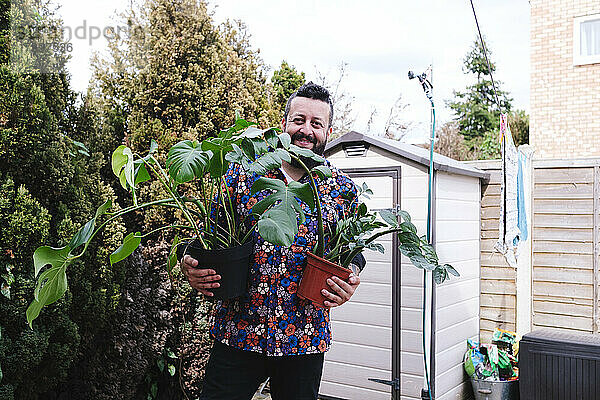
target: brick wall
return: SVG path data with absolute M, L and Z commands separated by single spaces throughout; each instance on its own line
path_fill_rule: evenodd
M 600 14 L 600 0 L 531 0 L 531 77 L 530 100 L 530 142 L 536 150 L 534 157 L 547 159 L 560 158 L 576 158 L 600 156 L 600 63 L 577 66 L 573 66 L 573 21 L 575 17 L 593 14 Z

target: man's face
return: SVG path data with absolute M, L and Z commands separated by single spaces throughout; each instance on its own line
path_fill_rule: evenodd
M 290 135 L 293 144 L 297 146 L 310 149 L 316 154 L 323 155 L 328 137 L 332 130 L 329 126 L 329 115 L 330 109 L 329 104 L 323 101 L 319 100 L 302 97 L 296 97 L 291 100 L 287 121 L 282 118 L 282 130 Z

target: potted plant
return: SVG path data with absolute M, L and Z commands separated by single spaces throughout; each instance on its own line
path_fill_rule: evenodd
M 169 223 L 146 233 L 132 232 L 125 236 L 120 247 L 110 255 L 110 264 L 121 261 L 133 253 L 139 246 L 143 238 L 160 231 L 169 230 L 177 231 L 171 246 L 167 262 L 168 274 L 177 263 L 177 249 L 182 248 L 183 252 L 190 253 L 201 263 L 217 270 L 222 275 L 221 288 L 215 292 L 217 298 L 231 298 L 245 292 L 249 260 L 253 250 L 250 238 L 255 225 L 239 219 L 234 211 L 231 193 L 224 178 L 230 162 L 227 154 L 252 138 L 263 137 L 264 132 L 236 115 L 235 125 L 202 142 L 187 140 L 181 141 L 170 148 L 163 167 L 156 156 L 158 145 L 152 140 L 149 152 L 143 156 L 133 153 L 131 149 L 123 145 L 118 147 L 112 154 L 112 169 L 123 187 L 131 192 L 133 203 L 128 207 L 112 211 L 112 203 L 109 199 L 97 209 L 95 215 L 74 234 L 67 245 L 60 248 L 41 246 L 35 250 L 33 257 L 37 282 L 34 292 L 34 299 L 26 311 L 27 320 L 30 326 L 43 307 L 60 299 L 67 290 L 67 268 L 84 254 L 93 238 L 112 220 L 152 207 L 167 207 L 179 210 L 183 222 Z M 167 195 L 163 197 L 139 204 L 136 194 L 136 189 L 140 183 L 147 181 L 152 177 L 158 181 Z M 197 184 L 198 197 L 185 196 L 182 191 L 191 183 Z
M 416 227 L 412 224 L 410 216 L 406 211 L 400 210 L 396 213 L 388 210 L 383 210 L 378 213 L 370 212 L 365 203 L 360 201 L 360 197 L 366 197 L 373 192 L 364 184 L 358 188 L 359 196 L 349 203 L 354 212 L 345 214 L 349 216 L 338 221 L 334 231 L 327 230 L 328 240 L 323 257 L 309 252 L 307 260 L 307 266 L 298 291 L 298 295 L 318 305 L 322 305 L 325 298 L 321 293 L 321 289 L 328 289 L 326 281 L 330 276 L 335 275 L 347 280 L 351 272 L 361 272 L 348 269 L 356 255 L 367 249 L 384 253 L 384 247 L 375 240 L 389 234 L 397 234 L 400 252 L 409 258 L 413 265 L 419 268 L 432 271 L 435 282 L 439 284 L 448 279 L 450 275 L 459 276 L 458 272 L 449 264 L 440 265 L 437 255 L 433 247 L 429 244 L 424 236 L 418 236 Z M 353 202 L 359 204 L 354 207 Z

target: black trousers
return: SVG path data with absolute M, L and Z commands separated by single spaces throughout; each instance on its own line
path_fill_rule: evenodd
M 203 390 L 199 400 L 250 400 L 260 384 L 270 377 L 270 389 L 273 400 L 316 400 L 322 374 L 324 353 L 305 355 L 277 356 L 268 356 L 255 352 L 239 350 L 216 341 L 215 340 L 206 369 Z

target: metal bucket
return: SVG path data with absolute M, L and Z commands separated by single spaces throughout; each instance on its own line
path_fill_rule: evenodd
M 518 380 L 508 381 L 490 381 L 471 378 L 471 381 L 475 398 L 475 400 L 519 400 L 519 393 Z

